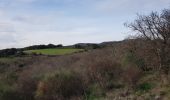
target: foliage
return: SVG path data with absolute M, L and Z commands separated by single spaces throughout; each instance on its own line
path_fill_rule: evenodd
M 87 87 L 89 88 L 87 89 L 85 95 L 84 96 L 85 100 L 98 100 L 100 98 L 105 96 L 105 90 L 98 84 L 93 84 Z
M 48 75 L 43 79 L 45 80 L 40 81 L 36 94 L 36 98 L 42 100 L 47 100 L 51 99 L 49 100 L 64 99 L 68 99 L 74 96 L 80 96 L 84 94 L 85 88 L 83 81 L 81 77 L 75 73 L 70 71 L 62 71 L 58 72 Z
M 49 45 L 35 45 L 23 48 L 21 49 L 26 50 L 31 50 L 42 49 L 55 48 L 59 48 L 63 47 L 62 44 L 57 45 L 51 44 L 47 44 Z
M 139 36 L 151 42 L 152 42 L 152 46 L 148 47 L 149 48 L 154 48 L 156 54 L 159 60 L 159 69 L 157 69 L 161 72 L 164 72 L 164 74 L 168 74 L 170 69 L 170 65 L 169 61 L 170 55 L 169 50 L 170 52 L 170 41 L 169 43 L 170 35 L 170 9 L 165 9 L 161 11 L 163 12 L 157 13 L 159 12 L 152 12 L 148 15 L 138 15 L 137 19 L 133 22 L 127 25 L 130 28 L 134 31 L 138 33 L 138 37 Z
M 122 75 L 122 79 L 124 80 L 124 84 L 125 83 L 129 86 L 127 87 L 132 87 L 132 88 L 136 87 L 137 83 L 140 79 L 142 75 L 142 74 L 139 68 L 133 65 L 129 65 L 125 67 Z
M 81 51 L 83 51 L 83 49 L 38 49 L 36 50 L 32 50 L 24 51 L 24 52 L 29 54 L 33 53 L 38 54 L 51 55 L 60 55 L 69 54 Z
M 143 83 L 138 86 L 138 90 L 146 92 L 152 89 L 153 87 L 153 85 L 149 83 Z
M 21 50 L 14 48 L 10 48 L 12 49 L 6 49 L 0 50 L 0 57 L 6 57 L 13 56 L 17 56 L 24 55 L 24 54 Z
M 86 43 L 78 43 L 80 44 L 76 44 L 75 43 L 74 48 L 81 49 L 86 49 L 87 50 L 92 49 L 96 49 L 101 48 L 100 44 Z
M 110 89 L 116 86 L 113 85 L 117 84 L 116 85 L 118 84 L 115 82 L 120 76 L 122 72 L 121 64 L 117 62 L 113 62 L 115 61 L 105 59 L 105 60 L 100 61 L 96 62 L 95 62 L 90 66 L 89 67 L 88 72 L 89 70 L 89 74 L 93 81 L 94 81 L 100 84 L 101 86 L 102 87 Z
M 3 81 L 1 78 L 0 85 L 0 100 L 21 100 L 20 97 L 21 96 L 17 93 L 16 89 L 17 90 L 14 84 L 12 83 L 8 83 L 7 80 L 3 79 Z
M 147 70 L 145 63 L 145 60 L 142 58 L 136 55 L 134 51 L 133 53 L 132 49 L 131 51 L 127 52 L 123 60 L 123 65 L 125 65 L 125 66 L 129 64 L 134 64 L 142 70 L 145 71 Z

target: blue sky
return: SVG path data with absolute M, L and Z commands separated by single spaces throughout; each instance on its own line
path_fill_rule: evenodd
M 121 40 L 128 36 L 132 32 L 123 25 L 124 22 L 130 22 L 134 20 L 136 16 L 136 13 L 143 14 L 147 14 L 152 11 L 160 11 L 165 8 L 170 8 L 170 0 L 0 0 L 0 48 L 22 47 L 37 44 L 46 44 L 50 43 L 67 45 L 76 43 L 85 42 L 92 42 L 97 43 L 105 41 L 114 41 Z

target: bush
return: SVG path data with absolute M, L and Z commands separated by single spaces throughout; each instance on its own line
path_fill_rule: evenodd
M 105 90 L 103 88 L 102 89 L 100 85 L 96 83 L 97 84 L 93 84 L 89 85 L 89 86 L 86 91 L 85 98 L 85 100 L 98 100 L 100 98 L 105 96 Z
M 2 76 L 1 74 L 0 79 L 0 100 L 21 100 L 20 97 L 20 96 L 17 91 L 16 84 L 17 77 L 18 77 L 16 72 L 9 72 L 11 71 L 3 73 L 5 75 Z
M 38 80 L 34 77 L 27 73 L 20 74 L 23 75 L 19 77 L 17 81 L 17 91 L 20 95 L 20 98 L 23 100 L 34 100 L 35 93 L 37 88 Z
M 146 90 L 146 92 L 153 88 L 153 85 L 149 83 L 143 83 L 138 86 L 138 90 L 143 91 L 145 92 Z
M 77 96 L 81 96 L 83 95 L 85 91 L 85 87 L 82 79 L 79 74 L 69 71 L 58 71 L 58 72 L 45 76 L 44 80 L 40 81 L 38 87 L 38 88 L 36 92 L 36 98 L 39 100 L 58 100 L 58 99 L 60 100 L 71 99 L 69 98 Z
M 131 87 L 134 88 L 137 84 L 137 83 L 140 79 L 142 75 L 142 74 L 139 68 L 133 65 L 128 65 L 130 66 L 125 66 L 125 68 L 122 74 L 122 76 L 124 83 L 125 83 Z
M 141 69 L 141 70 L 146 71 L 148 70 L 146 64 L 145 65 L 145 60 L 142 58 L 137 56 L 134 51 L 129 51 L 131 52 L 127 51 L 127 54 L 126 52 L 125 56 L 123 60 L 123 63 L 125 66 L 129 64 L 134 64 Z
M 17 92 L 15 87 L 12 85 L 10 85 L 4 82 L 1 82 L 0 85 L 0 100 L 21 100 L 20 97 L 20 96 Z
M 117 86 L 117 79 L 118 81 L 122 72 L 121 64 L 116 62 L 114 62 L 111 60 L 109 60 L 105 59 L 100 61 L 94 62 L 93 63 L 89 68 L 89 71 L 91 79 L 95 82 L 99 83 L 103 88 L 112 89 L 110 88 L 114 87 L 115 83 Z

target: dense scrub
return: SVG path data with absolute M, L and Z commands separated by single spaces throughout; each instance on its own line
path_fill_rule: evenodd
M 124 100 L 128 99 L 147 100 L 151 100 L 157 98 L 168 98 L 170 91 L 169 84 L 169 80 L 165 77 L 159 74 L 157 70 L 158 69 L 156 61 L 155 63 L 152 62 L 158 60 L 152 51 L 152 49 L 146 49 L 148 45 L 139 39 L 140 40 L 126 40 L 121 43 L 114 45 L 115 46 L 105 48 L 92 50 L 84 52 L 72 54 L 73 55 L 53 56 L 46 56 L 42 55 L 34 56 L 16 57 L 6 58 L 0 58 L 0 66 L 1 70 L 0 77 L 0 99 L 3 100 L 109 100 L 116 99 Z

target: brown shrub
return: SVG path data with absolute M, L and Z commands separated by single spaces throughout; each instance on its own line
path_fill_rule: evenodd
M 141 70 L 137 67 L 133 65 L 128 65 L 130 66 L 125 66 L 124 70 L 122 74 L 122 78 L 125 83 L 129 86 L 133 88 L 134 87 L 135 87 L 139 79 L 141 78 L 142 74 Z
M 99 61 L 91 63 L 91 66 L 89 66 L 89 69 L 88 69 L 90 77 L 93 81 L 98 83 L 104 88 L 106 88 L 113 87 L 111 86 L 117 84 L 116 80 L 119 80 L 119 78 L 121 74 L 122 71 L 121 64 L 117 62 L 111 61 L 113 60 L 104 59 L 100 59 Z
M 23 73 L 21 74 L 20 75 L 20 76 L 17 81 L 17 91 L 20 95 L 20 99 L 21 98 L 25 100 L 34 100 L 34 97 L 37 86 L 38 80 L 34 77 L 28 73 Z

